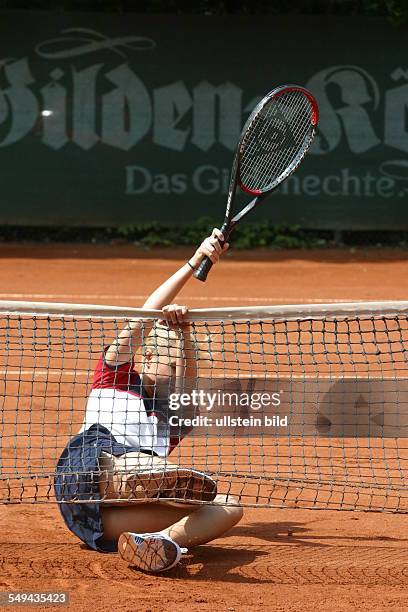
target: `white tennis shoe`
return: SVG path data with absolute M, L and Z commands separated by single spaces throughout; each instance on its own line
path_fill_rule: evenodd
M 137 534 L 129 532 L 125 532 L 120 535 L 118 543 L 118 551 L 122 559 L 142 570 L 153 572 L 159 572 L 166 571 L 176 566 L 180 560 L 181 556 L 187 552 L 187 548 L 182 548 L 169 537 L 159 533 L 149 533 Z

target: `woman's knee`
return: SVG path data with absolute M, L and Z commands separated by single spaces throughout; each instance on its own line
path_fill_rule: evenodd
M 243 510 L 242 506 L 238 505 L 239 501 L 236 497 L 229 495 L 224 495 L 220 494 L 215 497 L 214 502 L 218 505 L 223 506 L 229 517 L 232 525 L 236 524 L 242 519 L 243 515 Z

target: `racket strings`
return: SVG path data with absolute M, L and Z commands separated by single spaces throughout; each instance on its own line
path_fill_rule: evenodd
M 304 93 L 292 90 L 273 99 L 263 108 L 250 127 L 243 143 L 240 167 L 240 174 L 241 182 L 247 189 L 264 191 L 268 189 L 271 184 L 295 162 L 303 156 L 309 146 L 312 135 L 311 115 L 312 111 L 310 103 Z
M 286 150 L 286 154 L 282 159 L 281 165 L 284 167 L 287 165 L 293 149 L 297 150 L 299 144 L 301 145 L 310 130 L 311 116 L 311 110 L 307 98 L 298 92 L 298 94 L 300 103 L 289 110 L 287 118 L 288 123 L 291 127 L 292 136 L 294 141 L 293 148 L 287 148 Z
M 279 115 L 284 117 L 284 130 L 289 131 L 292 139 L 293 145 L 286 148 L 280 147 L 278 151 L 273 151 L 271 155 L 259 155 L 258 139 L 253 147 L 254 153 L 259 156 L 259 165 L 257 169 L 256 176 L 259 185 L 265 175 L 268 184 L 270 181 L 269 177 L 277 178 L 288 166 L 296 157 L 299 151 L 299 147 L 303 144 L 308 131 L 310 131 L 310 110 L 307 98 L 299 92 L 295 92 L 295 96 L 292 93 L 292 105 L 288 106 L 282 103 L 282 99 L 278 98 L 278 112 L 275 112 L 275 107 L 272 112 L 267 108 L 267 117 L 269 125 L 263 132 L 270 130 L 272 125 L 276 126 L 276 115 L 278 115 L 280 123 L 283 122 Z M 301 108 L 305 106 L 303 102 L 306 102 L 306 108 Z M 303 120 L 306 116 L 306 122 Z
M 287 166 L 294 153 L 297 153 L 305 138 L 305 131 L 310 130 L 310 108 L 308 100 L 301 92 L 292 92 L 279 97 L 274 103 L 264 108 L 264 115 L 261 119 L 262 123 L 257 136 L 254 131 L 250 149 L 251 157 L 257 156 L 259 162 L 255 172 L 258 180 L 264 175 L 277 177 Z M 265 141 L 268 134 L 275 138 L 276 128 L 280 131 L 284 130 L 283 136 L 288 138 L 288 132 L 294 144 L 285 150 L 282 146 L 276 152 L 276 144 L 270 155 L 265 155 L 262 150 L 265 146 Z
M 295 143 L 294 145 L 295 151 L 299 151 L 299 145 L 302 151 L 307 149 L 310 143 L 311 135 L 311 109 L 309 101 L 302 93 L 298 92 L 300 97 L 300 103 L 297 108 L 293 108 L 288 120 L 291 124 L 291 129 Z M 292 151 L 288 149 L 285 156 L 282 159 L 281 165 L 283 169 L 287 168 L 290 163 L 293 156 Z M 296 112 L 299 108 L 300 112 Z
M 305 140 L 310 132 L 310 110 L 307 99 L 301 94 L 299 94 L 300 98 L 298 104 L 289 109 L 285 118 L 289 127 L 285 128 L 290 131 L 293 142 L 292 146 L 286 148 L 280 147 L 275 157 L 272 158 L 271 171 L 273 179 L 278 178 L 298 156 L 300 150 L 304 149 Z M 264 173 L 268 173 L 268 160 L 265 158 L 261 166 Z M 306 100 L 306 105 L 302 105 Z

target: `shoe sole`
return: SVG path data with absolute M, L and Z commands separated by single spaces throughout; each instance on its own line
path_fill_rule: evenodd
M 140 545 L 135 542 L 130 532 L 125 532 L 119 537 L 118 544 L 118 551 L 122 559 L 130 564 L 144 571 L 157 572 L 165 571 L 174 567 L 180 560 L 182 553 L 181 549 L 174 543 L 166 539 L 153 536 L 149 536 L 143 537 L 143 541 Z
M 171 469 L 163 471 L 158 471 L 154 470 L 145 473 L 141 472 L 136 473 L 127 479 L 126 486 L 126 492 L 128 495 L 128 499 L 167 499 L 209 502 L 213 501 L 217 493 L 217 485 L 215 481 L 205 474 L 195 470 L 183 469 Z

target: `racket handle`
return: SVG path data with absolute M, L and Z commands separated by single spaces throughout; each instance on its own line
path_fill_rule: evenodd
M 192 274 L 195 278 L 205 283 L 209 272 L 212 268 L 213 264 L 210 258 L 207 255 L 202 261 L 195 272 Z M 232 230 L 233 226 L 231 223 L 225 222 L 221 228 L 224 238 L 224 240 L 219 240 L 219 244 L 223 247 L 227 240 Z
M 203 282 L 205 282 L 207 278 L 208 274 L 211 269 L 213 265 L 213 264 L 210 258 L 206 256 L 202 261 L 196 270 L 193 274 L 194 277 L 199 280 Z

